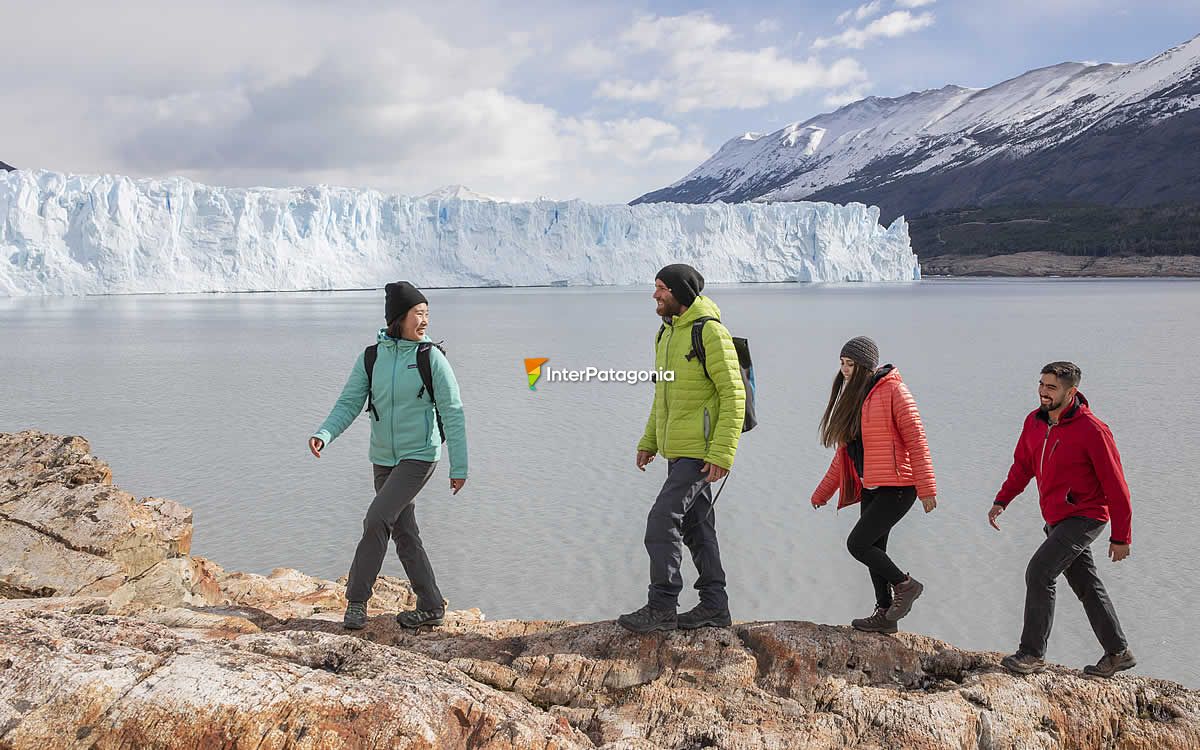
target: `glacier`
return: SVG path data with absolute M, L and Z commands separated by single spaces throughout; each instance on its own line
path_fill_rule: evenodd
M 903 216 L 884 229 L 876 207 L 824 203 L 595 205 L 580 201 L 501 202 L 478 199 L 462 191 L 413 198 L 370 190 L 322 186 L 280 189 L 211 187 L 180 177 L 162 179 L 69 175 L 46 171 L 20 170 L 0 175 L 0 296 L 315 290 L 374 288 L 403 277 L 425 287 L 565 286 L 646 284 L 663 264 L 690 262 L 711 282 L 911 281 L 921 277 Z

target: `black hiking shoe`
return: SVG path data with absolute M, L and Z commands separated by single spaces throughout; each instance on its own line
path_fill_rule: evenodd
M 909 576 L 906 581 L 893 585 L 893 603 L 886 613 L 887 618 L 895 622 L 908 615 L 916 599 L 921 596 L 924 586 L 914 578 Z
M 704 627 L 729 627 L 732 623 L 731 616 L 727 607 L 721 608 L 707 606 L 702 603 L 687 612 L 678 615 L 677 622 L 679 628 L 688 630 Z
M 344 614 L 343 627 L 349 630 L 360 630 L 364 628 L 366 623 L 366 602 L 349 602 Z
M 1128 648 L 1116 654 L 1105 654 L 1097 664 L 1084 666 L 1083 672 L 1088 675 L 1109 678 L 1113 677 L 1117 672 L 1133 668 L 1137 663 L 1136 658 Z
M 897 632 L 898 628 L 895 622 L 887 618 L 886 614 L 887 610 L 883 608 L 877 608 L 871 616 L 852 620 L 851 625 L 854 629 L 865 632 L 874 632 L 890 634 Z
M 674 609 L 657 609 L 648 604 L 631 613 L 624 614 L 617 618 L 617 623 L 624 628 L 635 633 L 647 633 L 658 630 L 665 631 L 675 630 L 677 626 L 677 616 Z
M 1001 661 L 1001 666 L 1012 672 L 1023 675 L 1027 675 L 1046 670 L 1046 662 L 1041 658 L 1019 650 L 1015 653 L 1004 657 Z
M 405 628 L 413 629 L 425 626 L 439 626 L 444 624 L 445 608 L 424 610 L 418 609 L 399 612 L 396 616 L 396 622 Z

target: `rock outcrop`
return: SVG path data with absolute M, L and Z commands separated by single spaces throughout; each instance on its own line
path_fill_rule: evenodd
M 917 634 L 879 635 L 805 622 L 741 623 L 729 628 L 635 636 L 607 623 L 486 621 L 478 611 L 451 612 L 445 627 L 409 631 L 398 626 L 391 613 L 413 605 L 413 592 L 403 580 L 381 579 L 366 629 L 351 636 L 340 628 L 343 584 L 280 568 L 267 576 L 225 571 L 211 561 L 190 556 L 190 513 L 170 501 L 135 499 L 113 487 L 107 467 L 90 455 L 86 441 L 30 432 L 0 435 L 0 723 L 0 749 L 56 747 L 407 748 L 601 748 L 605 750 L 831 748 L 1200 748 L 1200 692 L 1139 675 L 1099 681 L 1059 666 L 1025 679 L 999 669 L 999 654 L 968 652 Z

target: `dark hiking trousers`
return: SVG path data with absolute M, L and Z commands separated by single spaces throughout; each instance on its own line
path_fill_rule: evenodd
M 700 470 L 705 461 L 689 458 L 668 459 L 668 476 L 648 515 L 645 542 L 650 561 L 650 585 L 648 591 L 648 603 L 655 608 L 676 610 L 682 586 L 681 568 L 682 560 L 681 543 L 688 547 L 698 573 L 695 585 L 703 605 L 720 609 L 728 609 L 725 575 L 720 558 L 715 526 L 711 487 Z
M 395 541 L 397 553 L 417 598 L 416 609 L 443 609 L 443 597 L 437 586 L 432 568 L 421 541 L 415 515 L 414 499 L 433 474 L 436 463 L 417 460 L 404 460 L 394 467 L 373 465 L 376 494 L 363 521 L 363 532 L 349 573 L 346 594 L 348 601 L 368 601 L 387 552 L 389 538 Z
M 1105 588 L 1098 576 L 1089 546 L 1099 537 L 1106 523 L 1098 520 L 1080 517 L 1070 517 L 1053 526 L 1044 526 L 1047 538 L 1031 558 L 1026 571 L 1027 590 L 1020 650 L 1040 658 L 1044 657 L 1053 622 L 1057 577 L 1064 574 L 1068 583 L 1081 602 L 1094 633 L 1106 652 L 1112 654 L 1125 650 L 1127 642 Z
M 863 488 L 861 499 L 861 516 L 847 538 L 847 549 L 854 558 L 868 567 L 875 594 L 877 608 L 888 609 L 893 601 L 891 586 L 904 581 L 908 576 L 899 569 L 886 553 L 889 532 L 911 509 L 916 499 L 916 488 L 912 486 L 902 487 L 884 487 L 872 489 Z

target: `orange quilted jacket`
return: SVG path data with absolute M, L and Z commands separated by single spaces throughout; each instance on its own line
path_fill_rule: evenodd
M 864 452 L 864 470 L 861 485 L 857 481 L 852 463 L 844 446 L 840 446 L 827 472 L 812 496 L 812 503 L 818 505 L 827 503 L 835 491 L 839 491 L 838 509 L 860 501 L 861 486 L 915 486 L 919 497 L 936 496 L 936 482 L 924 428 L 914 398 L 895 368 L 877 383 L 865 399 L 862 409 L 862 437 Z

